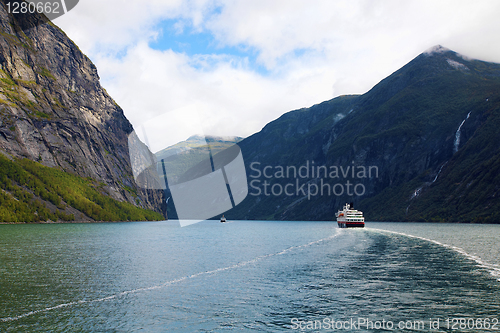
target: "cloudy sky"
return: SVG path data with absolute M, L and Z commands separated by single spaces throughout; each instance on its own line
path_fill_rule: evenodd
M 343 94 L 362 94 L 428 48 L 439 44 L 470 57 L 500 63 L 500 19 L 500 1 L 421 0 L 417 1 L 337 0 L 81 0 L 74 9 L 55 21 L 97 66 L 102 84 L 122 108 L 140 136 L 146 132 L 151 150 L 156 151 L 197 133 L 227 136 L 249 136 L 287 111 L 310 106 Z

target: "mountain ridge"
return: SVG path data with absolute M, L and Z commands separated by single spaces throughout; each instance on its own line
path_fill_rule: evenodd
M 494 207 L 500 207 L 494 198 L 488 209 L 478 209 L 471 198 L 469 212 L 456 208 L 460 204 L 455 199 L 453 212 L 448 209 L 449 202 L 433 194 L 443 186 L 453 193 L 452 186 L 448 183 L 458 171 L 449 168 L 460 166 L 467 158 L 463 155 L 466 148 L 476 142 L 469 140 L 477 136 L 492 137 L 491 128 L 497 126 L 496 111 L 500 106 L 500 102 L 496 96 L 500 88 L 500 65 L 469 58 L 438 45 L 430 51 L 423 52 L 401 68 L 382 80 L 365 94 L 359 95 L 340 96 L 311 107 L 288 112 L 266 126 L 259 132 L 240 142 L 247 169 L 256 161 L 262 166 L 300 166 L 306 161 L 314 161 L 316 165 L 337 166 L 357 165 L 364 166 L 379 166 L 379 178 L 358 180 L 366 189 L 364 196 L 318 196 L 311 199 L 303 195 L 283 196 L 249 195 L 241 204 L 225 215 L 239 219 L 319 219 L 332 220 L 337 209 L 347 202 L 354 202 L 358 208 L 365 210 L 368 220 L 425 221 L 498 221 Z M 477 147 L 484 158 L 497 152 L 494 147 L 486 148 Z M 303 180 L 306 186 L 320 185 L 321 178 Z M 454 147 L 457 131 L 461 127 L 457 152 Z M 274 184 L 286 185 L 287 180 L 273 178 Z M 496 193 L 490 192 L 489 197 L 496 198 Z M 421 188 L 417 197 L 411 195 Z M 336 181 L 329 179 L 329 184 L 334 185 Z

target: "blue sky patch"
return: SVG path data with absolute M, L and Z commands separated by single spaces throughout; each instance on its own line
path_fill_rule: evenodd
M 163 20 L 157 28 L 160 33 L 157 39 L 150 42 L 149 46 L 153 49 L 162 51 L 167 50 L 171 50 L 178 53 L 182 53 L 192 57 L 207 55 L 225 56 L 235 59 L 240 59 L 236 62 L 241 66 L 243 64 L 251 70 L 259 73 L 263 75 L 269 74 L 269 71 L 263 66 L 257 63 L 258 52 L 253 48 L 243 45 L 231 46 L 223 45 L 215 38 L 213 34 L 205 30 L 200 31 L 194 29 L 189 25 L 185 25 L 181 32 L 176 28 L 176 24 L 183 23 L 178 20 Z

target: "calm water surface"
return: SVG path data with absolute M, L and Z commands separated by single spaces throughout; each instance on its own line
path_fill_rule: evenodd
M 321 331 L 328 327 L 312 329 L 307 324 L 364 319 L 375 323 L 375 327 L 350 327 L 342 331 L 370 332 L 391 330 L 378 329 L 376 322 L 394 322 L 394 331 L 429 331 L 429 318 L 440 319 L 438 332 L 481 332 L 476 326 L 457 330 L 446 329 L 445 318 L 500 318 L 500 225 L 368 223 L 366 229 L 338 229 L 334 222 L 275 222 L 241 221 L 222 224 L 211 220 L 182 228 L 174 221 L 162 222 L 29 225 L 0 225 L 0 332 L 222 332 L 231 331 L 268 332 L 293 331 L 300 322 L 305 331 Z M 421 320 L 426 326 L 419 330 L 397 328 L 398 323 L 411 324 Z

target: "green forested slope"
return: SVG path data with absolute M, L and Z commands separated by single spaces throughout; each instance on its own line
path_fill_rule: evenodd
M 46 167 L 36 162 L 25 159 L 9 159 L 0 153 L 0 222 L 37 222 L 50 220 L 77 221 L 96 220 L 94 221 L 164 220 L 163 216 L 158 213 L 136 207 L 130 203 L 117 201 L 101 193 L 102 183 L 98 183 L 90 178 L 84 178 L 53 168 Z

